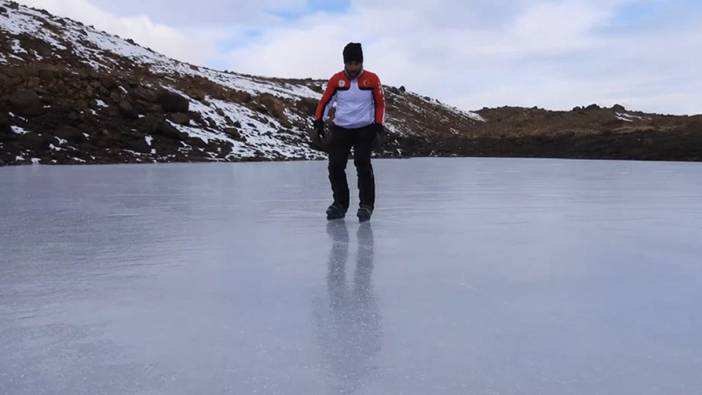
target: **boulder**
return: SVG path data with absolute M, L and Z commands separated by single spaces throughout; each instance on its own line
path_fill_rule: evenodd
M 152 147 L 148 145 L 144 137 L 142 136 L 125 136 L 124 143 L 127 148 L 134 151 L 142 153 L 150 153 Z
M 160 121 L 156 126 L 154 130 L 154 134 L 160 135 L 166 137 L 178 140 L 183 140 L 188 138 L 188 135 L 179 131 L 176 127 L 165 121 Z
M 598 110 L 600 109 L 599 105 L 595 104 L 591 104 L 584 109 L 588 111 Z
M 127 100 L 123 100 L 119 103 L 118 108 L 120 113 L 124 118 L 131 119 L 138 119 L 138 115 L 137 113 L 131 104 Z
M 285 113 L 284 115 L 285 107 L 283 101 L 276 97 L 272 95 L 268 94 L 263 94 L 257 97 L 257 101 L 263 105 L 266 109 L 268 113 L 278 119 L 285 119 Z
M 17 142 L 20 147 L 24 149 L 35 150 L 45 150 L 49 148 L 49 143 L 55 143 L 51 137 L 45 134 L 40 134 L 33 132 L 31 132 L 20 136 Z
M 301 111 L 302 111 L 309 116 L 314 116 L 315 114 L 316 109 L 317 105 L 317 100 L 310 98 L 301 98 L 296 104 L 297 108 Z
M 10 133 L 10 129 L 9 114 L 5 112 L 0 112 L 0 134 L 5 134 Z
M 100 83 L 103 88 L 109 91 L 113 90 L 118 88 L 119 84 L 119 82 L 115 80 L 115 79 L 108 76 L 102 76 L 101 80 L 100 78 Z M 90 71 L 85 74 L 86 78 L 90 78 L 91 80 L 92 74 L 91 76 L 92 71 Z
M 169 119 L 173 122 L 180 125 L 187 125 L 189 124 L 191 119 L 189 115 L 185 113 L 172 113 L 174 114 L 169 114 L 168 119 Z
M 156 92 L 143 87 L 137 87 L 131 92 L 135 97 L 142 100 L 146 102 L 152 103 L 156 102 L 158 98 L 158 94 Z
M 236 128 L 229 127 L 224 129 L 224 132 L 228 135 L 233 139 L 239 141 L 246 141 L 246 140 L 240 133 Z
M 206 97 L 207 96 L 205 92 L 201 90 L 196 90 L 198 89 L 188 92 L 192 98 L 198 101 L 203 101 Z
M 615 104 L 612 108 L 613 111 L 621 113 L 624 112 L 626 112 L 626 108 L 623 106 L 619 104 Z
M 42 115 L 45 111 L 38 95 L 34 91 L 28 90 L 19 90 L 12 94 L 8 98 L 8 103 L 11 110 L 13 112 L 23 116 L 35 116 Z
M 60 126 L 53 131 L 53 135 L 59 138 L 71 141 L 84 141 L 85 137 L 80 130 L 74 127 L 70 126 Z
M 189 100 L 181 95 L 171 92 L 163 91 L 159 93 L 157 100 L 164 112 L 171 113 L 187 113 L 189 110 Z
M 251 94 L 247 92 L 241 91 L 235 91 L 232 96 L 234 96 L 231 98 L 235 101 L 242 103 L 247 103 L 251 102 L 253 98 Z

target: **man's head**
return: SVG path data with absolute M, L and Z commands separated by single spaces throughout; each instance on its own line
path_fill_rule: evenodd
M 350 43 L 345 46 L 343 51 L 343 55 L 346 73 L 352 78 L 358 77 L 363 68 L 363 55 L 362 48 L 360 43 Z

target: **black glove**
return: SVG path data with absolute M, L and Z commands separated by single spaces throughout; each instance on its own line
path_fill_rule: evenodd
M 387 134 L 384 126 L 378 123 L 374 123 L 371 128 L 375 133 L 373 144 L 373 150 L 379 153 L 383 151 L 383 147 L 387 139 Z
M 313 128 L 310 134 L 310 147 L 317 150 L 325 151 L 323 142 L 325 135 L 324 126 L 324 122 L 321 120 L 315 120 Z
M 324 134 L 324 122 L 321 120 L 315 120 L 313 123 L 314 127 L 314 131 L 317 133 L 321 140 Z

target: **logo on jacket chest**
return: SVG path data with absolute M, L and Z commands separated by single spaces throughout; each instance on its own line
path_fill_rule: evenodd
M 339 80 L 339 87 L 343 88 L 346 87 L 346 81 L 344 80 Z

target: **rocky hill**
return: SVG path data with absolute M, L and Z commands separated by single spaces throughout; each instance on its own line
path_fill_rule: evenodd
M 0 4 L 0 165 L 41 163 L 49 164 L 322 159 L 325 154 L 308 148 L 307 132 L 311 126 L 314 108 L 321 95 L 326 81 L 266 78 L 205 68 L 170 59 L 138 44 L 68 19 L 3 0 Z M 397 87 L 386 86 L 389 140 L 379 157 L 430 156 L 529 156 L 687 160 L 702 160 L 702 117 L 665 116 L 628 111 L 622 107 L 604 108 L 593 106 L 562 112 L 520 108 L 501 108 L 467 112 Z

